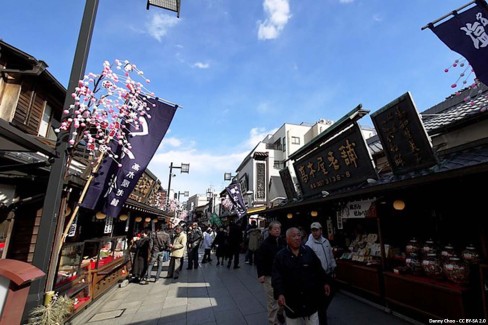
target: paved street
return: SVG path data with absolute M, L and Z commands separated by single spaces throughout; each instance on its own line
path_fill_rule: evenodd
M 224 266 L 216 266 L 215 261 L 211 264 L 204 264 L 196 270 L 186 270 L 186 263 L 178 280 L 168 279 L 161 279 L 156 283 L 151 282 L 147 285 L 131 284 L 123 288 L 115 287 L 71 320 L 73 325 L 90 324 L 96 325 L 115 324 L 158 324 L 193 325 L 197 324 L 214 325 L 267 325 L 266 308 L 263 287 L 258 283 L 255 266 L 245 265 L 241 254 L 241 269 L 228 269 Z M 397 317 L 342 293 L 338 293 L 334 299 L 329 309 L 329 325 L 364 324 L 383 324 L 387 325 L 396 324 L 411 324 Z M 166 275 L 167 262 L 162 275 Z

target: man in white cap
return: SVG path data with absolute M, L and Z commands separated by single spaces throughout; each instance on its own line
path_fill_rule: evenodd
M 320 260 L 322 267 L 326 272 L 331 279 L 335 278 L 335 270 L 337 266 L 332 250 L 331 244 L 327 239 L 322 236 L 322 225 L 318 222 L 313 222 L 310 227 L 311 228 L 311 232 L 305 245 L 310 247 L 316 254 Z M 332 299 L 334 291 L 332 289 L 331 292 L 328 296 L 324 296 L 318 313 L 320 324 L 321 325 L 327 324 L 327 309 Z

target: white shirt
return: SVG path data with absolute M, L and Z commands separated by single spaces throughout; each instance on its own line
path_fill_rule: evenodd
M 307 241 L 305 245 L 309 246 L 316 254 L 319 258 L 322 266 L 327 274 L 332 274 L 337 266 L 332 250 L 330 243 L 327 239 L 322 236 L 318 239 L 315 239 L 312 234 L 310 234 Z

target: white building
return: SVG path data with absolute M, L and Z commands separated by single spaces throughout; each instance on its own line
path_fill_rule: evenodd
M 265 208 L 278 205 L 287 198 L 286 193 L 280 175 L 280 171 L 288 167 L 293 183 L 297 185 L 295 174 L 293 168 L 288 159 L 290 155 L 302 147 L 328 128 L 335 122 L 322 119 L 312 125 L 302 124 L 293 124 L 285 123 L 273 134 L 269 134 L 252 149 L 236 170 L 237 175 L 236 178 L 240 183 L 245 202 L 248 204 L 248 213 L 257 212 Z M 375 134 L 373 128 L 361 128 L 364 130 L 363 135 L 365 139 Z

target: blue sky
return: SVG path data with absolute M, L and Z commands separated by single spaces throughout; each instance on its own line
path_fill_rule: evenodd
M 457 78 L 457 72 L 443 73 L 459 55 L 451 51 L 428 30 L 421 31 L 421 27 L 468 2 L 464 0 L 387 0 L 182 0 L 180 19 L 172 12 L 153 7 L 148 11 L 144 0 L 102 0 L 99 5 L 86 73 L 100 73 L 103 61 L 128 60 L 136 64 L 152 82 L 148 87 L 158 96 L 183 107 L 177 111 L 171 127 L 149 167 L 167 188 L 170 161 L 177 165 L 190 162 L 190 174 L 181 174 L 176 169 L 171 188 L 177 191 L 190 191 L 190 195 L 204 194 L 209 186 L 220 192 L 227 183 L 223 179 L 224 172 L 234 172 L 244 157 L 266 134 L 271 133 L 285 123 L 313 123 L 321 119 L 337 120 L 359 104 L 372 113 L 409 90 L 412 94 L 418 110 L 422 111 L 441 101 L 452 93 L 450 86 Z M 47 62 L 50 71 L 63 85 L 67 86 L 85 2 L 81 0 L 3 1 L 0 38 L 36 58 Z M 368 115 L 360 121 L 365 125 L 373 125 Z

